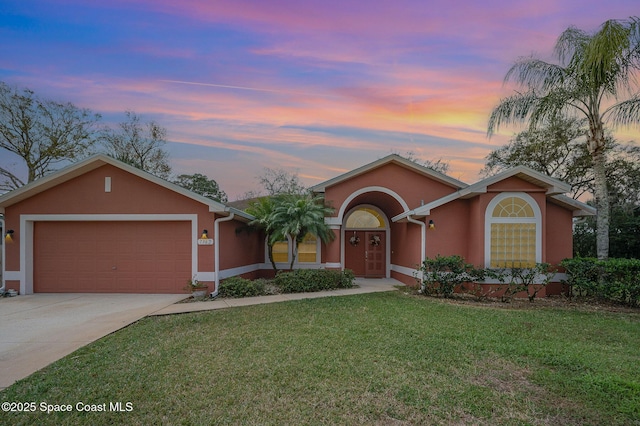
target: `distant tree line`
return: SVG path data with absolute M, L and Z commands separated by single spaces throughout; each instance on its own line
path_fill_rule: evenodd
M 80 160 L 96 153 L 103 153 L 166 180 L 170 180 L 171 170 L 168 152 L 164 149 L 167 142 L 167 130 L 155 121 L 143 122 L 140 116 L 132 111 L 125 111 L 125 119 L 114 128 L 100 124 L 101 116 L 87 109 L 77 107 L 71 103 L 40 98 L 31 89 L 12 87 L 0 81 L 0 149 L 12 153 L 19 163 L 0 164 L 0 193 L 11 191 L 44 176 L 69 162 Z M 227 196 L 215 181 L 202 174 L 197 173 L 193 175 L 180 175 L 173 182 L 213 200 L 227 201 Z

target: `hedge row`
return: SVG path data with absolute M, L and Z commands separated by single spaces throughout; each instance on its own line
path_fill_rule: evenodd
M 349 270 L 341 271 L 328 270 L 302 269 L 289 272 L 279 272 L 273 282 L 280 293 L 289 293 L 312 292 L 353 287 L 353 283 L 355 278 L 353 272 Z M 240 277 L 232 277 L 224 280 L 220 283 L 219 296 L 236 298 L 258 296 L 271 294 L 267 280 L 262 279 L 254 280 L 245 279 Z
M 351 270 L 340 271 L 332 270 L 306 269 L 299 269 L 289 272 L 279 272 L 275 278 L 274 283 L 283 293 L 313 292 L 326 290 L 352 288 L 355 277 Z
M 259 296 L 266 295 L 268 294 L 266 280 L 263 279 L 251 280 L 235 276 L 224 280 L 220 283 L 219 294 L 220 297 L 228 297 L 237 298 Z
M 560 265 L 566 269 L 568 278 L 567 283 L 571 286 L 572 296 L 581 297 L 626 304 L 630 306 L 640 306 L 640 259 L 629 259 L 611 258 L 607 260 L 601 260 L 594 258 L 578 258 L 563 260 Z

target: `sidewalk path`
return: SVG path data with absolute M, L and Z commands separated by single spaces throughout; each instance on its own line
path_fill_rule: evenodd
M 398 286 L 404 286 L 404 284 L 394 279 L 371 279 L 357 278 L 355 281 L 356 287 L 349 289 L 344 289 L 327 291 L 304 293 L 294 293 L 242 298 L 232 299 L 234 298 L 217 299 L 212 301 L 208 301 L 185 303 L 176 303 L 154 312 L 150 316 L 166 315 L 173 314 L 203 311 L 260 304 L 264 304 L 304 299 L 360 294 L 378 292 L 383 292 L 396 290 Z

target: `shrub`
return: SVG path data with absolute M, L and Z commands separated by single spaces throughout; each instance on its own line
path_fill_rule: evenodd
M 267 295 L 267 290 L 266 281 L 263 279 L 251 280 L 242 278 L 238 276 L 234 276 L 224 280 L 220 283 L 219 294 L 220 297 L 228 297 L 237 298 Z
M 354 276 L 353 272 L 349 270 L 341 271 L 313 269 L 299 269 L 288 272 L 280 272 L 275 276 L 274 284 L 284 293 L 290 293 L 311 292 L 353 287 Z
M 424 294 L 451 297 L 456 290 L 473 294 L 479 298 L 491 296 L 500 296 L 503 301 L 509 301 L 516 293 L 525 292 L 532 303 L 540 291 L 551 281 L 555 274 L 555 269 L 546 263 L 538 263 L 530 268 L 479 269 L 465 262 L 464 258 L 458 255 L 446 256 L 437 255 L 435 259 L 426 258 L 419 269 L 422 273 L 422 290 Z M 472 283 L 484 280 L 486 276 L 498 280 L 503 284 L 487 288 L 476 285 L 466 286 L 466 283 Z
M 514 268 L 487 269 L 485 272 L 487 276 L 501 281 L 503 285 L 499 286 L 494 292 L 502 291 L 501 300 L 504 302 L 511 300 L 517 293 L 526 292 L 529 301 L 533 302 L 538 293 L 551 281 L 555 275 L 556 269 L 551 267 L 549 263 L 536 263 L 533 267 L 525 268 L 520 267 Z
M 568 280 L 565 282 L 570 285 L 571 296 L 594 298 L 602 297 L 599 287 L 600 285 L 600 277 L 603 275 L 602 266 L 596 258 L 587 258 L 578 257 L 570 259 L 566 259 L 561 262 L 561 266 L 566 269 Z
M 567 271 L 568 279 L 567 283 L 571 286 L 571 296 L 584 297 L 636 306 L 640 306 L 640 260 L 634 259 L 611 258 L 606 260 L 601 260 L 593 258 L 575 258 L 563 260 L 561 264 Z
M 476 269 L 473 265 L 465 262 L 463 257 L 457 255 L 447 256 L 442 256 L 438 255 L 435 259 L 426 258 L 422 263 L 419 270 L 422 272 L 422 291 L 428 295 L 437 295 L 446 297 L 450 297 L 453 293 L 456 287 L 464 283 L 484 279 L 484 270 L 480 269 Z

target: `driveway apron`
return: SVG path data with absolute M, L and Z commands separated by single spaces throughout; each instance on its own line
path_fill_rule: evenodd
M 69 354 L 81 347 L 185 298 L 187 295 L 99 294 L 35 294 L 0 299 L 0 390 Z

